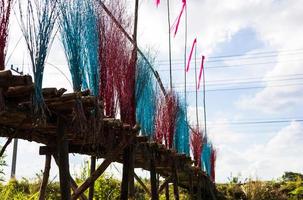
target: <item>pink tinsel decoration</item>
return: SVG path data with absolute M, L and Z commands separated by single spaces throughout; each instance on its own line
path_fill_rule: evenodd
M 194 163 L 195 166 L 200 167 L 201 167 L 201 158 L 203 143 L 203 133 L 198 129 L 194 129 L 191 134 L 190 139 L 190 144 L 193 155 Z
M 160 0 L 155 0 L 156 6 L 158 7 L 160 3 Z
M 198 85 L 197 87 L 199 91 L 200 88 L 200 84 L 202 76 L 202 74 L 204 71 L 204 66 L 205 56 L 202 56 L 201 65 L 199 76 Z
M 187 62 L 186 72 L 190 71 L 189 70 L 191 60 L 194 48 L 197 42 L 197 41 L 196 37 L 193 42 L 189 56 L 188 63 Z
M 176 95 L 173 93 L 168 93 L 167 96 L 159 101 L 158 105 L 155 128 L 155 140 L 159 143 L 163 143 L 164 141 L 164 145 L 168 148 L 172 148 L 173 146 L 173 142 L 176 125 L 178 108 L 178 101 Z

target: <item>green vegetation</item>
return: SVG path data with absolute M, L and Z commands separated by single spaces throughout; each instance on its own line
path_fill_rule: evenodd
M 217 184 L 218 194 L 218 200 L 303 200 L 303 175 L 301 174 L 290 172 L 286 172 L 281 178 L 275 181 L 261 181 L 248 179 L 244 184 L 240 182 L 238 177 L 231 178 L 229 183 L 225 184 Z M 40 184 L 42 180 L 42 172 L 37 175 L 35 179 L 30 181 L 26 179 L 18 180 L 13 179 L 6 183 L 0 183 L 0 200 L 34 200 L 38 199 Z M 106 174 L 98 179 L 95 184 L 95 200 L 104 200 L 119 199 L 120 191 L 120 181 Z M 60 200 L 60 191 L 59 182 L 50 179 L 46 193 L 46 199 L 51 200 Z M 140 185 L 136 183 L 135 188 L 135 199 L 140 200 L 150 199 L 149 195 L 146 193 Z M 81 171 L 76 177 L 76 181 L 79 185 L 88 177 L 88 163 L 86 163 Z M 180 199 L 185 200 L 189 199 L 187 192 L 180 188 Z M 170 185 L 170 199 L 174 199 L 173 194 L 173 187 Z M 143 181 L 149 189 L 150 185 L 148 179 L 143 179 Z M 160 200 L 164 200 L 165 196 L 163 192 L 160 195 Z M 88 190 L 85 194 L 88 195 Z
M 235 177 L 231 179 L 230 183 L 226 184 L 218 184 L 217 188 L 220 193 L 220 200 L 303 200 L 303 175 L 298 173 L 286 172 L 281 179 L 274 181 L 264 181 L 254 180 L 250 179 L 244 183 L 239 182 L 239 178 Z

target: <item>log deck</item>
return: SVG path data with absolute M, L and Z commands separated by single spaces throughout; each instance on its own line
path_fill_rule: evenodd
M 0 109 L 0 137 L 15 138 L 36 142 L 45 145 L 40 147 L 40 155 L 52 155 L 61 156 L 61 162 L 64 166 L 58 167 L 62 170 L 65 170 L 67 176 L 69 176 L 68 165 L 68 160 L 64 160 L 67 156 L 61 152 L 83 154 L 105 159 L 103 172 L 111 162 L 118 162 L 123 164 L 123 150 L 131 146 L 132 150 L 134 163 L 133 164 L 134 168 L 141 168 L 150 171 L 153 177 L 157 174 L 181 187 L 188 189 L 191 195 L 191 199 L 215 199 L 216 190 L 214 185 L 206 174 L 199 168 L 194 167 L 191 158 L 183 154 L 180 154 L 173 150 L 167 149 L 162 145 L 154 142 L 150 142 L 147 137 L 139 136 L 140 126 L 131 127 L 117 119 L 105 117 L 98 113 L 103 113 L 103 109 L 100 102 L 87 91 L 77 93 L 65 94 L 66 89 L 47 88 L 42 90 L 47 109 L 46 114 L 46 121 L 42 123 L 37 121 L 32 112 L 32 105 L 31 101 L 33 93 L 33 85 L 31 76 L 15 76 L 9 71 L 4 71 L 0 73 L 0 98 L 4 99 L 4 109 Z M 100 176 L 101 171 L 97 169 L 86 183 L 75 190 L 74 194 L 64 196 L 68 199 L 75 199 L 81 195 L 83 200 L 83 191 L 93 184 L 94 180 Z M 153 187 L 149 193 L 152 194 L 152 199 L 158 199 L 158 192 L 155 187 L 154 183 L 152 183 Z M 70 187 L 70 181 L 60 182 L 66 185 L 61 187 L 66 191 L 66 187 Z M 65 123 L 56 123 L 63 120 Z M 57 145 L 63 145 L 61 148 Z M 64 138 L 57 138 L 61 136 Z

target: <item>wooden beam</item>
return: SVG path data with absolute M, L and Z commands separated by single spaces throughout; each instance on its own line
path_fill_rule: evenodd
M 193 187 L 193 175 L 190 171 L 189 176 L 189 191 L 190 199 L 193 200 L 195 199 L 193 189 L 194 185 Z
M 172 168 L 173 172 L 173 181 L 174 191 L 174 195 L 176 200 L 179 200 L 179 196 L 178 181 L 178 176 L 177 169 L 175 163 L 174 163 Z
M 57 144 L 58 160 L 59 174 L 60 182 L 61 198 L 64 200 L 70 200 L 71 198 L 70 187 L 71 189 L 70 178 L 69 165 L 68 144 L 65 133 L 65 123 L 64 119 L 59 116 L 58 118 L 57 125 Z
M 141 185 L 145 192 L 151 196 L 151 192 L 150 191 L 144 183 L 136 173 L 134 173 L 134 177 L 139 184 Z
M 129 195 L 129 188 L 131 168 L 131 155 L 132 153 L 131 146 L 129 146 L 125 148 L 123 154 L 123 174 L 121 186 L 121 192 L 120 199 L 123 200 L 127 200 Z
M 71 187 L 74 192 L 77 190 L 78 186 L 74 179 L 73 179 L 71 175 L 70 176 Z M 53 156 L 56 164 L 57 164 L 58 167 L 58 157 L 54 154 Z M 78 197 L 82 200 L 87 200 L 86 196 L 83 194 L 80 195 L 82 196 Z
M 170 198 L 169 185 L 168 183 L 165 187 L 165 196 L 166 200 L 169 200 Z
M 72 200 L 76 200 L 79 196 L 89 188 L 92 183 L 100 177 L 107 168 L 116 158 L 133 139 L 133 136 L 130 136 L 129 140 L 124 139 L 115 149 L 107 154 L 106 158 L 103 162 L 91 176 L 75 191 L 72 197 Z
M 43 173 L 43 177 L 40 188 L 39 196 L 39 200 L 44 200 L 45 198 L 46 191 L 49 177 L 49 174 L 51 166 L 51 155 L 46 155 L 44 172 Z
M 168 185 L 172 180 L 172 178 L 171 177 L 167 177 L 169 178 L 165 178 L 167 179 L 163 182 L 158 191 L 159 195 L 165 188 L 167 184 Z
M 150 161 L 150 176 L 151 186 L 152 198 L 150 199 L 155 200 L 159 200 L 158 190 L 156 170 L 154 158 L 154 152 L 151 152 Z
M 2 148 L 0 153 L 0 157 L 2 157 L 5 151 L 8 146 L 12 141 L 13 138 L 11 137 L 9 138 L 8 139 L 5 144 Z
M 91 160 L 90 175 L 91 175 L 95 172 L 96 166 L 96 158 L 95 156 L 91 156 Z M 93 182 L 90 187 L 89 190 L 89 198 L 87 199 L 92 200 L 93 200 L 94 194 L 94 182 Z

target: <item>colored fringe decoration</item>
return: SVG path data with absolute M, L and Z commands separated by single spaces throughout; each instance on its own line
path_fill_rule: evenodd
M 99 59 L 99 43 L 98 22 L 97 13 L 95 9 L 94 0 L 87 0 L 84 4 L 84 26 L 84 33 L 83 38 L 84 56 L 84 71 L 85 73 L 82 78 L 83 82 L 84 82 L 83 87 L 88 87 L 91 91 L 94 96 L 99 96 L 99 80 L 100 82 L 99 73 L 99 66 L 100 68 Z
M 156 93 L 153 80 L 153 76 L 147 64 L 143 59 L 139 59 L 138 61 L 136 77 L 136 116 L 137 120 L 141 126 L 142 135 L 148 136 L 151 138 L 154 133 L 155 129 L 154 125 L 155 125 L 156 103 Z
M 0 3 L 0 70 L 4 70 L 5 68 L 5 64 L 6 50 L 8 35 L 9 21 L 11 9 L 12 3 L 13 5 L 13 0 L 1 0 Z
M 193 52 L 195 46 L 197 42 L 197 39 L 195 38 L 192 45 L 188 60 L 187 67 L 186 68 L 186 72 L 190 71 L 189 70 L 190 65 Z
M 172 29 L 175 28 L 174 34 L 174 38 L 175 37 L 178 31 L 179 26 L 181 19 L 182 16 L 186 6 L 186 0 L 182 0 L 183 6 L 182 4 L 182 8 L 179 15 L 176 20 L 173 26 L 172 25 Z
M 21 27 L 27 46 L 30 55 L 34 77 L 35 86 L 33 99 L 34 109 L 34 113 L 37 117 L 43 121 L 45 120 L 45 113 L 46 105 L 45 105 L 42 93 L 42 84 L 45 62 L 48 53 L 49 47 L 52 42 L 52 33 L 56 19 L 57 15 L 57 1 L 46 0 L 42 0 L 38 3 L 34 3 L 33 4 L 31 0 L 27 0 L 27 10 L 26 19 L 24 19 L 22 8 L 20 1 L 19 2 L 19 6 L 21 22 Z
M 194 162 L 194 164 L 196 167 L 200 167 L 201 165 L 201 156 L 203 148 L 203 133 L 197 128 L 193 130 L 192 131 L 191 133 L 190 144 L 193 156 Z
M 160 3 L 160 0 L 155 0 L 156 6 L 158 7 Z
M 156 118 L 155 139 L 158 143 L 164 143 L 165 147 L 170 149 L 173 147 L 174 137 L 175 132 L 176 128 L 178 109 L 178 100 L 175 94 L 171 92 L 169 93 L 168 93 L 166 97 L 161 99 L 158 103 L 157 116 Z
M 189 140 L 189 128 L 186 119 L 187 105 L 179 100 L 178 110 L 177 117 L 176 130 L 174 135 L 175 135 L 174 141 L 175 143 L 175 147 L 178 153 L 183 153 L 189 156 L 190 155 Z
M 100 13 L 98 22 L 99 26 L 99 62 L 102 66 L 100 72 L 100 90 L 99 88 L 100 98 L 104 101 L 105 115 L 113 118 L 116 114 L 118 101 L 120 101 L 120 104 L 125 101 L 121 101 L 122 95 L 123 97 L 122 90 L 123 92 L 122 86 L 126 80 L 126 72 L 130 62 L 131 55 L 131 51 L 130 46 L 127 40 L 123 34 L 119 29 L 107 15 Z M 108 1 L 107 5 L 110 10 L 115 17 L 124 28 L 129 31 L 131 26 L 130 21 L 126 14 L 126 9 L 123 1 Z M 135 78 L 135 71 L 133 76 Z
M 204 68 L 205 56 L 202 56 L 201 65 L 200 72 L 199 73 L 199 77 L 197 89 L 199 90 L 200 89 L 200 85 L 202 76 L 202 73 L 204 73 Z
M 203 167 L 206 172 L 209 175 L 207 176 L 211 176 L 211 159 L 212 145 L 208 140 L 207 138 L 204 138 L 203 142 L 202 159 L 203 163 Z
M 60 20 L 59 20 L 61 35 L 62 42 L 65 50 L 65 54 L 68 62 L 70 72 L 72 77 L 73 87 L 74 91 L 77 92 L 81 91 L 82 85 L 82 78 L 84 73 L 83 58 L 82 40 L 83 34 L 83 26 L 84 22 L 82 14 L 83 4 L 83 0 L 71 0 L 69 1 L 61 1 L 60 4 Z
M 215 170 L 216 164 L 217 154 L 217 150 L 213 148 L 213 147 L 212 145 L 211 158 L 211 172 L 210 176 L 212 181 L 215 182 Z

